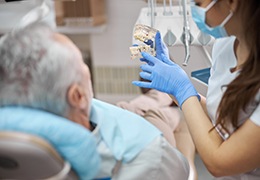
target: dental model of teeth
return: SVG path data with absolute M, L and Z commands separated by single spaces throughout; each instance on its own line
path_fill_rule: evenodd
M 134 35 L 133 35 L 135 39 L 140 41 L 144 43 L 144 44 L 139 45 L 130 47 L 131 59 L 135 59 L 140 58 L 142 57 L 141 52 L 146 52 L 154 56 L 156 55 L 156 52 L 154 48 L 155 47 L 154 42 L 155 44 L 155 36 L 158 30 L 155 29 L 151 27 L 141 24 L 136 24 L 134 30 Z
M 134 46 L 129 48 L 130 50 L 131 55 L 131 59 L 138 59 L 142 58 L 141 52 L 146 52 L 154 56 L 156 55 L 155 50 L 149 46 L 147 45 L 140 45 L 138 46 Z

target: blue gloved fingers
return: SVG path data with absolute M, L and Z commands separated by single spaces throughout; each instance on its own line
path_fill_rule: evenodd
M 132 84 L 137 86 L 140 87 L 147 88 L 151 88 L 151 82 L 135 81 L 133 81 Z
M 155 57 L 149 54 L 150 53 L 142 52 L 142 54 L 143 58 L 147 59 L 144 61 L 146 62 L 150 65 L 151 62 L 153 65 L 157 63 L 158 62 L 160 61 Z
M 148 65 L 150 64 L 142 64 L 140 67 L 141 70 L 145 72 L 151 73 L 152 72 L 152 68 L 153 66 Z
M 163 62 L 169 65 L 173 65 L 176 64 L 167 57 L 163 54 L 161 54 L 162 60 Z
M 167 57 L 169 58 L 169 53 L 168 49 L 164 43 L 161 38 L 161 35 L 159 31 L 156 33 L 155 40 L 155 44 L 156 48 L 155 46 L 156 52 L 156 57 L 161 60 L 161 54 L 163 54 Z
M 155 65 L 144 58 L 140 58 L 140 61 L 145 62 L 149 65 L 152 66 L 153 66 Z
M 134 44 L 131 46 L 135 47 L 140 46 L 138 44 Z
M 162 44 L 161 35 L 159 31 L 156 33 L 155 40 L 156 44 L 154 45 L 156 45 L 155 49 L 156 47 L 156 52 L 159 51 L 160 51 L 160 54 L 163 50 L 164 45 L 163 47 Z
M 151 75 L 151 73 L 144 72 L 140 72 L 139 74 L 142 79 L 143 77 L 143 79 L 151 81 L 152 80 Z

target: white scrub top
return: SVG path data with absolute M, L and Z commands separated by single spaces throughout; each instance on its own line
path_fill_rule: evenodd
M 237 65 L 237 61 L 236 57 L 234 53 L 234 47 L 235 37 L 230 37 L 228 38 L 224 38 L 217 40 L 213 48 L 213 64 L 211 70 L 211 75 L 209 81 L 208 91 L 207 96 L 207 107 L 208 113 L 214 125 L 216 121 L 216 112 L 222 97 L 226 89 L 227 88 L 221 86 L 231 83 L 239 74 L 239 70 L 232 73 L 229 70 Z M 244 124 L 245 120 L 249 119 L 255 123 L 256 125 L 260 126 L 260 109 L 259 105 L 260 99 L 260 90 L 253 102 L 250 103 L 245 112 L 241 112 L 239 119 L 239 125 Z M 230 126 L 229 129 L 232 133 L 235 130 Z
M 235 37 L 229 37 L 227 38 L 223 38 L 216 41 L 214 45 L 212 54 L 213 58 L 213 62 L 211 70 L 211 75 L 209 81 L 208 91 L 207 96 L 207 108 L 208 114 L 214 125 L 216 122 L 216 112 L 222 97 L 226 89 L 225 87 L 222 88 L 223 85 L 226 85 L 233 81 L 239 74 L 239 70 L 232 73 L 229 70 L 237 65 L 237 61 L 236 57 L 234 53 L 234 47 Z M 239 118 L 239 125 L 243 124 L 248 118 L 257 125 L 260 126 L 260 104 L 259 106 L 260 98 L 260 90 L 254 100 L 249 105 L 246 109 L 246 111 L 241 111 Z M 232 180 L 238 179 L 245 180 L 251 180 L 260 179 L 260 169 L 257 169 L 252 172 L 232 177 L 217 178 L 219 179 Z M 230 125 L 226 128 L 232 133 L 235 129 Z M 220 134 L 224 140 L 228 137 L 220 133 Z

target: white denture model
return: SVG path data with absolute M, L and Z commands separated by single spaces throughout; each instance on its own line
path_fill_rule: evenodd
M 155 29 L 151 27 L 141 24 L 136 24 L 134 30 L 134 38 L 144 43 L 144 44 L 139 45 L 130 47 L 131 59 L 135 59 L 140 58 L 142 57 L 141 52 L 146 52 L 154 56 L 156 55 L 156 50 L 155 52 L 154 46 L 155 36 L 158 30 Z M 146 45 L 150 43 L 154 44 L 153 45 L 152 47 L 148 45 Z
M 142 58 L 141 52 L 146 52 L 154 56 L 156 55 L 154 48 L 149 47 L 151 46 L 145 45 L 140 45 L 138 46 L 134 46 L 129 48 L 131 53 L 131 59 L 138 59 Z

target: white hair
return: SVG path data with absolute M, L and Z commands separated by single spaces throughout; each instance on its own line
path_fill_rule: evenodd
M 66 115 L 69 105 L 66 99 L 66 94 L 70 84 L 82 82 L 83 78 L 78 63 L 72 62 L 76 59 L 75 51 L 55 40 L 54 33 L 47 25 L 40 23 L 36 23 L 27 27 L 12 32 L 3 36 L 0 40 L 0 106 L 19 105 L 42 109 L 62 116 Z

